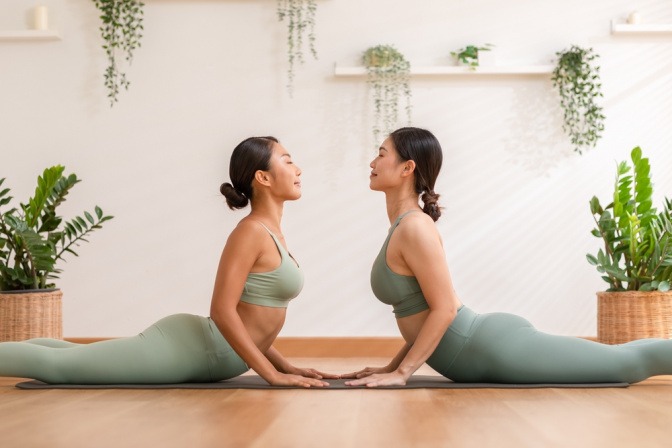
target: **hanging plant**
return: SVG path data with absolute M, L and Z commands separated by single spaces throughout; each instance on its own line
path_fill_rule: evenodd
M 308 33 L 307 37 L 309 50 L 315 60 L 317 57 L 317 53 L 314 45 L 315 41 L 315 16 L 317 5 L 315 0 L 278 0 L 277 9 L 278 18 L 281 22 L 287 19 L 288 33 L 287 43 L 288 47 L 288 84 L 287 86 L 290 97 L 293 93 L 294 69 L 296 62 L 303 64 L 304 60 L 303 50 L 305 33 Z
M 569 136 L 575 151 L 581 154 L 583 150 L 596 145 L 604 129 L 604 117 L 602 107 L 597 104 L 597 99 L 602 96 L 599 73 L 600 67 L 591 63 L 599 56 L 594 53 L 592 48 L 584 49 L 574 45 L 569 49 L 557 53 L 558 60 L 552 76 L 553 85 L 558 89 L 564 114 L 564 122 L 563 129 Z
M 105 80 L 104 84 L 108 92 L 111 108 L 117 100 L 121 88 L 128 89 L 130 84 L 124 72 L 120 70 L 118 57 L 124 58 L 130 65 L 132 61 L 134 51 L 139 47 L 143 28 L 143 11 L 144 3 L 137 0 L 92 0 L 101 13 L 102 26 L 99 28 L 104 42 L 102 47 L 105 51 L 108 61 L 108 65 L 104 73 Z
M 368 81 L 373 88 L 373 95 L 375 118 L 373 130 L 374 138 L 377 144 L 381 136 L 389 133 L 398 125 L 398 106 L 401 95 L 405 95 L 407 120 L 410 125 L 411 118 L 410 64 L 400 52 L 390 45 L 379 45 L 367 49 L 363 55 L 363 63 L 367 70 L 368 76 Z

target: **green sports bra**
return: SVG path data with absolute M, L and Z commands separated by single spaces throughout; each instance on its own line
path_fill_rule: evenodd
M 406 317 L 423 311 L 429 308 L 419 284 L 414 276 L 408 276 L 395 273 L 389 267 L 386 261 L 386 254 L 389 241 L 394 231 L 404 216 L 413 211 L 410 211 L 399 216 L 391 227 L 387 237 L 378 255 L 373 264 L 371 274 L 371 285 L 374 295 L 382 302 L 389 305 L 393 305 L 393 311 L 396 318 Z
M 302 289 L 304 281 L 304 277 L 303 273 L 293 258 L 282 245 L 274 234 L 262 223 L 260 223 L 269 233 L 273 239 L 281 256 L 281 263 L 277 268 L 269 272 L 255 273 L 249 273 L 247 277 L 242 295 L 240 301 L 247 303 L 267 307 L 286 308 L 290 300 L 296 297 Z

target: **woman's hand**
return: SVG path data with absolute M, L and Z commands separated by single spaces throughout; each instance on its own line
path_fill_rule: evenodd
M 308 377 L 300 375 L 282 373 L 278 372 L 269 382 L 272 386 L 298 386 L 307 388 L 314 387 L 326 387 L 330 384 L 317 378 Z
M 351 386 L 359 386 L 364 385 L 368 387 L 399 385 L 404 386 L 406 383 L 408 377 L 397 371 L 389 373 L 373 373 L 355 380 L 345 382 L 346 385 Z
M 349 379 L 358 379 L 366 377 L 376 374 L 392 373 L 393 369 L 388 365 L 384 367 L 367 367 L 359 371 L 340 375 L 340 378 Z
M 292 366 L 287 369 L 285 373 L 297 375 L 309 378 L 322 379 L 338 379 L 342 377 L 339 375 L 322 372 L 312 368 L 300 368 Z

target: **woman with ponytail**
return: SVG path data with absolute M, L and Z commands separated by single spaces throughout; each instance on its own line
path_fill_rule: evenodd
M 434 188 L 442 163 L 442 150 L 438 141 L 430 131 L 416 128 L 402 128 L 393 132 L 381 145 L 378 156 L 371 162 L 370 189 L 385 192 L 388 217 L 392 227 L 372 267 L 371 286 L 376 297 L 385 304 L 392 305 L 400 332 L 406 343 L 386 367 L 366 368 L 340 377 L 353 379 L 345 384 L 366 386 L 402 385 L 425 362 L 439 373 L 457 382 L 492 383 L 578 383 L 639 382 L 653 375 L 672 374 L 672 340 L 647 339 L 616 346 L 605 345 L 585 339 L 550 335 L 539 332 L 524 318 L 504 313 L 477 314 L 462 304 L 453 287 L 439 234 L 434 224 L 442 214 Z
M 284 323 L 288 302 L 298 295 L 303 285 L 303 275 L 296 261 L 287 250 L 281 227 L 284 202 L 300 199 L 301 194 L 300 171 L 287 151 L 274 137 L 252 137 L 241 142 L 232 153 L 229 170 L 231 182 L 222 184 L 220 190 L 231 210 L 251 206 L 251 212 L 240 221 L 229 237 L 223 251 L 215 281 L 209 318 L 187 314 L 172 315 L 162 319 L 137 336 L 80 345 L 59 340 L 45 339 L 0 343 L 0 376 L 7 376 L 37 379 L 47 383 L 74 384 L 159 384 L 220 381 L 237 376 L 252 368 L 271 385 L 314 387 L 328 386 L 323 378 L 339 378 L 313 369 L 298 368 L 289 363 L 272 345 Z

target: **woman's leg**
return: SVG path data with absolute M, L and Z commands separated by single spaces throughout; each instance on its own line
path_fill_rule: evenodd
M 81 345 L 81 344 L 74 343 L 58 339 L 42 338 L 35 338 L 21 342 L 25 343 L 37 345 L 46 347 L 57 348 L 68 348 L 77 347 Z
M 634 383 L 658 374 L 672 374 L 672 340 L 650 339 L 616 346 L 603 344 L 574 337 L 556 336 L 539 332 L 525 319 L 509 314 L 495 313 L 478 316 L 478 325 L 450 370 L 449 377 L 459 381 L 476 381 L 514 383 L 578 383 L 621 382 Z
M 13 376 L 37 379 L 49 383 L 110 384 L 134 384 L 173 383 L 195 381 L 211 381 L 202 325 L 198 316 L 186 315 L 174 315 L 161 320 L 137 336 L 68 347 L 54 347 L 27 342 L 10 342 L 0 344 L 0 376 Z

